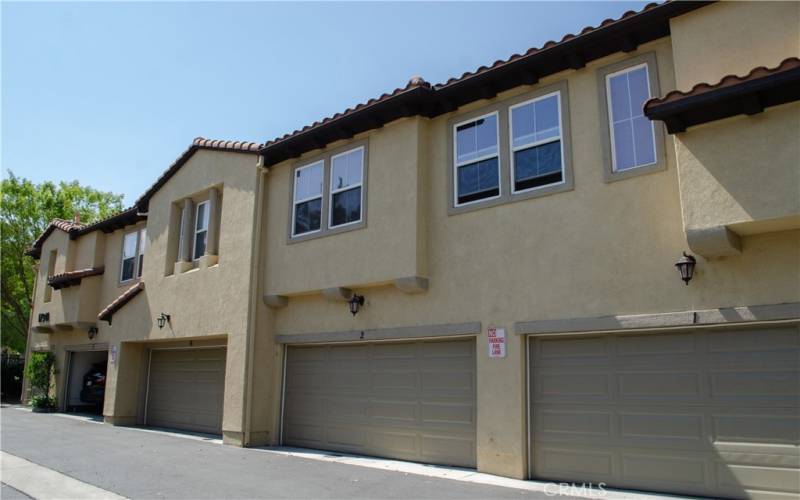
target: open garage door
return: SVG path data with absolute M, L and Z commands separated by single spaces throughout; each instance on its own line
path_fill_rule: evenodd
M 733 498 L 797 498 L 800 488 L 800 334 L 796 325 L 782 327 L 607 335 L 530 337 L 529 341 L 530 405 L 530 451 L 533 477 L 539 479 L 605 483 L 609 486 Z
M 473 339 L 450 341 L 428 341 L 287 347 L 283 440 L 286 445 L 339 451 L 431 463 L 475 467 L 476 398 L 475 343 Z
M 226 348 L 202 348 L 200 349 L 169 349 L 151 350 L 146 412 L 146 425 L 160 427 L 216 434 L 221 434 L 224 389 Z

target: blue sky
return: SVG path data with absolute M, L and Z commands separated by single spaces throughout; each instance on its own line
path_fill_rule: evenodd
M 434 84 L 520 52 L 630 10 L 639 10 L 646 2 L 414 3 L 2 3 L 2 169 L 35 180 L 76 180 L 99 189 L 125 194 L 125 203 L 130 205 L 197 136 L 263 142 L 401 86 L 416 73 Z

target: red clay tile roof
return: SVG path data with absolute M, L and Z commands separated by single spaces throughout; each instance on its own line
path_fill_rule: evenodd
M 230 141 L 206 139 L 202 137 L 196 137 L 191 144 L 162 174 L 145 192 L 136 202 L 135 204 L 141 211 L 146 212 L 148 208 L 149 199 L 183 166 L 196 151 L 202 149 L 243 153 L 257 154 L 264 144 L 242 141 Z
M 113 314 L 119 310 L 137 295 L 144 290 L 145 286 L 144 282 L 140 281 L 128 289 L 103 309 L 98 315 L 98 319 L 102 321 L 106 321 L 111 325 Z
M 54 229 L 59 229 L 68 233 L 72 239 L 96 230 L 101 230 L 105 232 L 109 232 L 137 222 L 147 217 L 139 214 L 137 207 L 133 206 L 106 218 L 94 222 L 90 224 L 83 224 L 61 219 L 54 219 L 26 252 L 26 254 L 38 260 L 41 255 L 41 249 L 44 242 Z
M 391 92 L 382 94 L 380 97 L 370 99 L 364 103 L 360 103 L 344 111 L 322 119 L 306 126 L 269 141 L 264 144 L 265 149 L 277 143 L 299 134 L 319 127 L 319 126 L 334 122 L 344 117 L 365 109 L 414 89 L 418 88 L 431 89 L 431 84 L 420 77 L 412 77 L 405 87 L 397 88 Z
M 95 268 L 89 268 L 80 270 L 76 270 L 50 276 L 47 280 L 48 284 L 55 289 L 60 289 L 75 285 L 80 284 L 82 278 L 100 275 L 104 274 L 104 266 L 100 266 Z
M 745 76 L 739 76 L 731 74 L 727 75 L 717 82 L 713 84 L 705 83 L 697 83 L 690 91 L 672 90 L 662 97 L 653 98 L 647 101 L 644 106 L 646 109 L 666 103 L 670 102 L 674 102 L 687 97 L 696 96 L 728 87 L 755 80 L 769 76 L 786 72 L 800 68 L 800 58 L 795 57 L 791 57 L 784 60 L 777 66 L 773 68 L 767 68 L 764 66 L 760 66 L 753 69 Z
M 577 35 L 567 34 L 558 41 L 549 41 L 539 48 L 531 48 L 523 54 L 515 54 L 507 59 L 495 61 L 491 66 L 483 66 L 440 84 L 432 85 L 419 77 L 412 78 L 405 87 L 400 88 L 274 139 L 266 142 L 261 151 L 267 165 L 272 165 L 314 149 L 322 148 L 325 144 L 377 127 L 404 116 L 421 115 L 431 117 L 446 113 L 468 102 L 493 97 L 499 92 L 519 85 L 536 83 L 539 78 L 571 68 L 576 69 L 583 67 L 587 62 L 620 51 L 633 51 L 639 44 L 669 35 L 669 19 L 711 3 L 702 1 L 667 1 L 661 4 L 651 3 L 639 11 L 628 11 L 616 19 L 606 19 L 596 27 L 586 26 Z
M 76 222 L 62 219 L 53 219 L 37 239 L 33 243 L 29 249 L 25 253 L 25 254 L 38 259 L 40 256 L 42 245 L 47 238 L 55 229 L 59 229 L 65 232 L 70 233 L 75 230 L 85 227 L 84 225 Z
M 447 82 L 435 85 L 435 89 L 439 89 L 460 83 L 465 80 L 486 72 L 499 68 L 513 62 L 536 55 L 560 45 L 574 40 L 578 38 L 608 27 L 662 6 L 673 2 L 675 0 L 669 0 L 661 3 L 649 3 L 639 11 L 629 10 L 616 19 L 608 18 L 604 20 L 597 26 L 585 26 L 577 35 L 570 33 L 565 35 L 558 41 L 552 40 L 548 41 L 538 48 L 530 48 L 523 54 L 515 54 L 504 60 L 497 60 L 490 66 L 482 66 L 474 71 L 464 73 L 459 77 L 454 77 L 447 80 Z
M 727 75 L 714 84 L 698 83 L 691 90 L 685 91 L 673 90 L 664 96 L 650 99 L 644 104 L 644 113 L 649 119 L 664 121 L 669 133 L 679 133 L 685 131 L 687 127 L 743 114 L 752 115 L 762 112 L 765 108 L 800 100 L 800 58 L 791 57 L 784 60 L 778 65 L 772 68 L 760 66 L 753 69 L 745 76 Z

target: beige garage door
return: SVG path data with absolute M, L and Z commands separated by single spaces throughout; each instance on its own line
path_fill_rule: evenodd
M 456 341 L 385 343 L 303 347 L 288 347 L 287 359 L 283 438 L 286 445 L 341 451 L 423 462 L 475 467 L 475 400 L 476 388 L 474 339 Z
M 221 433 L 226 352 L 224 348 L 173 350 L 155 350 L 151 352 L 146 414 L 146 424 L 152 426 L 178 429 L 217 434 Z
M 796 498 L 800 485 L 800 333 L 797 326 L 758 329 L 566 337 L 533 337 L 529 339 L 530 369 L 531 461 L 534 478 L 602 483 L 618 487 L 737 498 L 742 497 Z

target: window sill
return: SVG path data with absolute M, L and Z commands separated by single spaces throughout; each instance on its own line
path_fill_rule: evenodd
M 507 204 L 531 199 L 574 190 L 574 184 L 570 176 L 566 181 L 556 184 L 544 186 L 514 194 L 505 193 L 498 197 L 483 201 L 457 207 L 453 206 L 448 207 L 448 215 L 455 215 L 459 214 Z
M 366 219 L 358 222 L 343 225 L 332 228 L 320 230 L 310 233 L 289 237 L 287 243 L 292 244 L 338 234 L 360 229 L 366 227 Z
M 205 255 L 194 261 L 177 261 L 174 265 L 173 275 L 178 275 L 187 273 L 192 271 L 209 268 L 218 265 L 219 259 L 219 255 Z
M 666 162 L 661 158 L 657 163 L 645 166 L 632 168 L 622 171 L 609 171 L 607 168 L 604 172 L 604 181 L 607 183 L 623 180 L 643 175 L 664 171 L 666 170 Z

